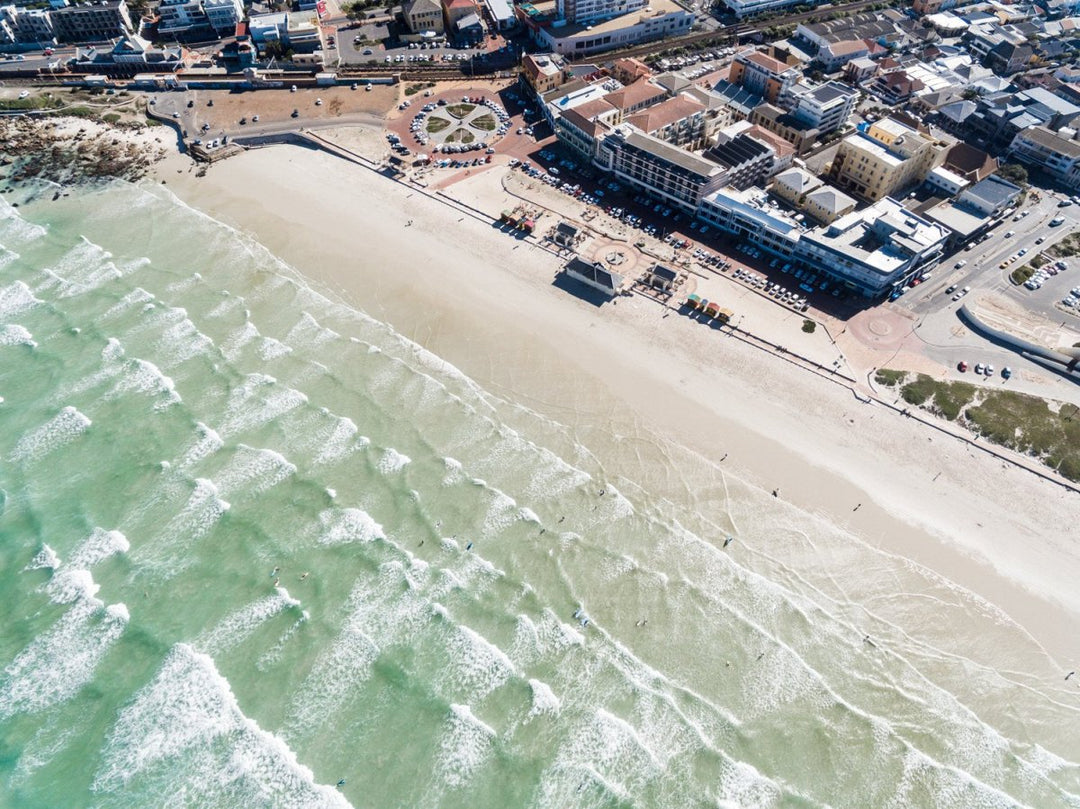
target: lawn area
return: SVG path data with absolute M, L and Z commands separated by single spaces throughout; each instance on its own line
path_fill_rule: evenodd
M 957 422 L 993 443 L 1031 455 L 1072 481 L 1080 481 L 1080 409 L 1071 404 L 1052 403 L 1037 397 L 1006 390 L 986 390 L 968 383 L 936 380 L 924 374 L 912 375 L 903 371 L 880 369 L 875 376 L 875 381 L 882 386 L 897 387 L 905 402 Z
M 494 115 L 489 113 L 478 117 L 470 122 L 470 125 L 485 131 L 492 131 L 496 129 L 497 123 Z
M 466 103 L 459 104 L 454 104 L 446 106 L 445 109 L 449 114 L 459 119 L 463 119 L 475 109 L 477 105 Z
M 451 143 L 455 142 L 466 143 L 470 143 L 474 141 L 475 137 L 471 131 L 463 127 L 461 127 L 454 131 L 446 138 L 446 142 Z
M 451 122 L 444 118 L 430 117 L 427 122 L 426 129 L 428 133 L 436 133 L 442 131 L 451 125 Z

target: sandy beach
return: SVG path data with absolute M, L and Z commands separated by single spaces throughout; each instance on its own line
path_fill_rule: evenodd
M 160 175 L 183 201 L 258 239 L 318 285 L 376 317 L 454 365 L 489 390 L 520 402 L 569 429 L 573 440 L 595 451 L 607 471 L 674 501 L 702 506 L 725 478 L 746 480 L 809 514 L 824 516 L 884 551 L 902 556 L 963 586 L 1005 612 L 1052 656 L 1031 666 L 1068 666 L 1080 613 L 1080 558 L 1075 541 L 1076 495 L 886 408 L 861 402 L 842 387 L 637 296 L 598 307 L 552 284 L 559 265 L 552 255 L 438 199 L 329 155 L 292 147 L 271 147 L 222 162 L 198 180 L 176 159 L 162 165 Z

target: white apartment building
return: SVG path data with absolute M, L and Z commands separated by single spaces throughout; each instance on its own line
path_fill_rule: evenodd
M 818 87 L 799 83 L 791 92 L 792 112 L 797 119 L 818 130 L 823 135 L 840 128 L 845 125 L 859 97 L 858 90 L 839 82 L 831 81 Z
M 595 163 L 602 170 L 610 172 L 622 182 L 644 191 L 682 211 L 692 214 L 697 210 L 703 198 L 720 187 L 726 180 L 727 173 L 716 163 L 647 135 L 631 125 L 623 123 L 615 127 L 599 141 Z
M 1040 168 L 1070 190 L 1080 189 L 1080 142 L 1069 140 L 1044 127 L 1033 126 L 1019 132 L 1014 138 L 1010 147 L 1012 156 L 1024 163 Z
M 221 36 L 229 35 L 234 31 L 236 26 L 244 17 L 244 9 L 241 0 L 203 0 L 203 10 L 211 27 Z
M 158 8 L 159 20 L 157 29 L 158 35 L 164 38 L 196 28 L 208 27 L 209 23 L 203 9 L 201 0 L 164 0 Z
M 615 17 L 645 8 L 648 4 L 647 0 L 557 0 L 556 9 L 559 17 L 569 23 L 585 23 Z

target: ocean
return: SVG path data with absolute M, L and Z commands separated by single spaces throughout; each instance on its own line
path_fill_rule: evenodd
M 685 447 L 663 446 L 663 455 L 687 482 L 685 497 L 659 496 L 609 462 L 613 446 L 584 446 L 557 420 L 478 383 L 381 321 L 322 292 L 252 239 L 184 205 L 162 187 L 116 183 L 53 200 L 50 188 L 17 207 L 0 200 L 0 689 L 0 807 L 156 807 L 1065 807 L 1080 807 L 1080 701 L 1033 639 L 996 607 L 930 571 L 776 498 Z

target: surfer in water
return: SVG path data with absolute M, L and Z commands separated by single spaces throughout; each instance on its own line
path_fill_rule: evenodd
M 723 544 L 724 548 L 728 547 L 729 544 L 734 541 L 734 540 L 733 536 L 728 535 L 730 536 L 727 536 Z

